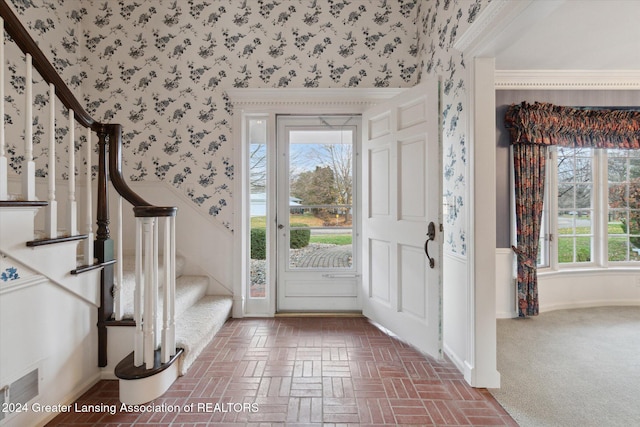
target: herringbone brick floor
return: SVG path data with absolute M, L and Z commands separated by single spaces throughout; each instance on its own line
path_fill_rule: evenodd
M 187 373 L 176 381 L 164 396 L 139 409 L 121 411 L 117 381 L 101 381 L 76 402 L 78 408 L 91 405 L 104 405 L 97 414 L 72 412 L 60 415 L 51 422 L 51 426 L 213 426 L 367 426 L 400 425 L 441 426 L 518 426 L 486 390 L 470 388 L 455 367 L 448 361 L 439 361 L 426 357 L 394 338 L 386 335 L 363 318 L 273 318 L 229 320 Z

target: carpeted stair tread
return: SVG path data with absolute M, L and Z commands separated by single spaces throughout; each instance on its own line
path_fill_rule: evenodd
M 125 256 L 122 261 L 123 275 L 122 294 L 122 302 L 124 317 L 126 319 L 133 319 L 133 313 L 134 290 L 135 282 L 135 256 Z M 176 277 L 179 278 L 183 275 L 185 264 L 185 258 L 181 256 L 176 256 Z M 163 271 L 162 255 L 159 259 L 159 277 L 162 281 Z M 178 293 L 178 281 L 176 281 L 176 293 Z
M 175 310 L 176 322 L 176 347 L 183 348 L 184 352 L 179 361 L 179 374 L 184 375 L 188 369 L 230 316 L 232 304 L 232 296 L 220 296 L 206 295 L 209 279 L 205 276 L 197 276 L 183 275 L 185 264 L 185 258 L 177 256 L 176 261 L 177 278 L 176 283 L 176 306 Z M 133 293 L 135 281 L 135 257 L 125 257 L 122 262 L 123 272 L 123 296 L 124 318 L 129 319 L 133 318 Z M 158 313 L 162 312 L 163 303 L 161 298 L 159 302 Z M 158 264 L 162 271 L 162 259 Z
M 180 360 L 179 371 L 181 376 L 185 373 L 201 352 L 206 347 L 230 316 L 232 304 L 232 296 L 220 296 L 206 295 L 176 319 L 176 347 L 184 349 L 184 353 Z
M 206 294 L 208 286 L 208 278 L 205 276 L 181 276 L 176 279 L 175 317 L 178 317 L 198 301 Z M 124 299 L 124 319 L 133 319 L 133 291 L 130 292 L 130 297 Z M 159 303 L 158 312 L 162 313 L 163 302 L 161 297 Z
M 130 256 L 125 256 L 121 262 L 122 263 L 123 273 L 128 277 L 135 279 L 135 256 L 129 255 Z M 185 262 L 186 264 L 186 259 L 182 256 L 176 255 L 176 275 L 177 277 L 181 276 L 184 272 Z M 163 270 L 163 256 L 161 255 L 158 262 L 159 270 L 160 278 Z

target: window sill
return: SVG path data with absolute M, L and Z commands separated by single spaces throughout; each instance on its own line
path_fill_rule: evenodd
M 574 267 L 562 268 L 555 270 L 550 268 L 540 269 L 538 271 L 538 277 L 567 276 L 574 276 L 604 274 L 624 275 L 633 274 L 640 274 L 640 266 L 636 267 L 632 266 L 608 267 L 602 267 L 590 266 L 588 267 Z

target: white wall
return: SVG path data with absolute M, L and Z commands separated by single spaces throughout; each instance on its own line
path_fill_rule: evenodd
M 538 275 L 539 303 L 540 312 L 562 309 L 601 306 L 619 306 L 640 305 L 640 275 L 630 270 L 618 269 L 594 270 L 549 272 L 539 271 Z M 518 317 L 515 308 L 515 287 L 513 275 L 513 258 L 512 251 L 508 249 L 496 249 L 496 318 L 503 318 Z
M 53 284 L 45 280 L 39 283 L 17 287 L 10 291 L 0 291 L 0 388 L 11 383 L 35 368 L 39 368 L 39 395 L 31 403 L 35 402 L 54 405 L 71 403 L 100 379 L 100 370 L 97 365 L 97 311 L 96 307 L 83 301 Z M 9 415 L 4 421 L 6 426 L 27 426 L 40 425 L 57 414 L 44 412 L 40 413 L 30 411 L 21 414 Z
M 512 249 L 502 248 L 496 248 L 496 318 L 512 318 L 518 316 L 516 302 L 516 288 L 514 280 L 514 259 Z
M 185 196 L 167 183 L 158 181 L 130 182 L 130 187 L 148 202 L 158 206 L 174 206 L 178 208 L 176 228 L 177 253 L 186 258 L 185 274 L 196 275 L 205 275 L 209 277 L 210 283 L 208 294 L 217 295 L 231 295 L 233 287 L 233 233 L 214 218 L 202 212 Z M 134 238 L 135 222 L 131 206 L 125 201 L 123 205 L 124 231 L 124 246 L 125 254 L 134 254 Z M 116 239 L 116 192 L 110 188 L 110 202 L 111 232 L 112 238 Z

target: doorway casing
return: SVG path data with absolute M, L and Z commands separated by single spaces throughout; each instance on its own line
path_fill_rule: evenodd
M 235 174 L 234 196 L 234 244 L 233 253 L 234 289 L 233 317 L 237 318 L 248 317 L 273 317 L 276 312 L 276 299 L 273 291 L 267 291 L 265 298 L 249 298 L 246 285 L 249 280 L 248 239 L 249 198 L 247 181 L 248 177 L 247 152 L 248 146 L 246 142 L 247 134 L 245 124 L 247 117 L 260 117 L 267 122 L 267 141 L 276 141 L 276 115 L 342 115 L 346 114 L 355 115 L 360 114 L 380 101 L 390 98 L 407 89 L 375 88 L 370 89 L 352 88 L 339 89 L 229 89 L 228 94 L 234 107 L 233 133 Z M 275 235 L 266 240 L 275 243 Z M 275 283 L 271 276 L 269 283 Z

